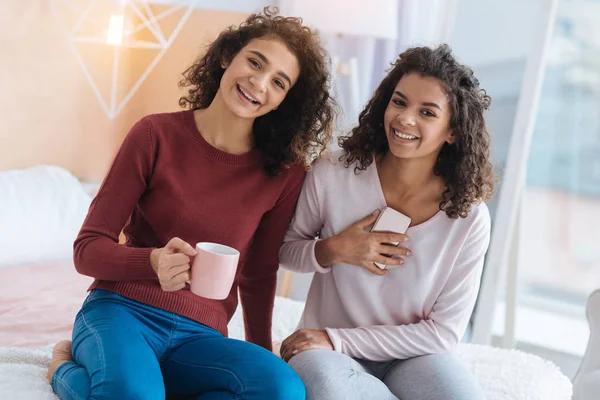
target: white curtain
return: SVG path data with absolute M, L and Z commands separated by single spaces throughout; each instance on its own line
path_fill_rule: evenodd
M 397 39 L 394 40 L 355 35 L 339 35 L 334 32 L 329 32 L 327 26 L 316 26 L 333 60 L 339 62 L 342 68 L 335 74 L 334 87 L 334 95 L 343 111 L 338 128 L 340 133 L 345 133 L 356 124 L 359 112 L 363 109 L 373 92 L 385 75 L 390 65 L 404 49 L 417 45 L 435 45 L 448 40 L 452 28 L 457 0 L 398 0 L 397 10 L 398 14 Z M 277 4 L 285 15 L 287 10 L 291 10 L 294 1 L 313 2 L 321 4 L 332 3 L 334 7 L 344 7 L 344 1 L 336 0 L 279 0 Z M 369 6 L 369 0 L 365 0 L 365 7 Z M 349 75 L 344 73 L 350 67 Z M 309 16 L 297 15 L 308 19 Z M 331 14 L 331 18 L 340 17 Z M 356 69 L 352 70 L 352 64 Z M 333 9 L 329 6 L 324 8 Z

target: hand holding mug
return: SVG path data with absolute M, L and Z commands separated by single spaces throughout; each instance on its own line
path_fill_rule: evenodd
M 153 250 L 150 256 L 151 265 L 158 277 L 162 289 L 168 292 L 182 290 L 190 279 L 190 263 L 191 257 L 195 256 L 197 252 L 191 245 L 179 238 L 175 237 L 169 241 L 165 247 Z

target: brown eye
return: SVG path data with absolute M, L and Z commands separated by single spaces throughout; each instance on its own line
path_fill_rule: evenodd
M 248 58 L 249 63 L 254 67 L 258 69 L 260 69 L 260 63 L 254 59 L 250 58 L 249 60 Z
M 285 89 L 285 87 L 283 83 L 279 80 L 274 80 L 275 84 L 282 89 Z

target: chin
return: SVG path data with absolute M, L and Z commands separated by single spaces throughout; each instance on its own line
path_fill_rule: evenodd
M 391 142 L 388 137 L 388 148 L 390 153 L 394 156 L 398 158 L 411 158 L 412 156 L 413 150 L 409 149 L 404 146 L 399 146 L 395 143 L 391 143 Z
M 413 158 L 411 152 L 407 151 L 404 149 L 399 149 L 391 147 L 389 147 L 389 151 L 394 157 L 399 158 L 405 159 L 409 158 Z
M 228 102 L 228 108 L 236 117 L 244 119 L 254 119 L 262 115 L 258 110 L 251 110 L 234 102 Z

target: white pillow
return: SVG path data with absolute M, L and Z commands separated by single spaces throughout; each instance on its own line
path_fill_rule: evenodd
M 0 172 L 0 270 L 20 265 L 41 263 L 50 261 L 71 260 L 73 252 L 73 242 L 87 213 L 92 198 L 84 189 L 79 181 L 67 171 L 57 166 L 38 166 L 26 169 Z

